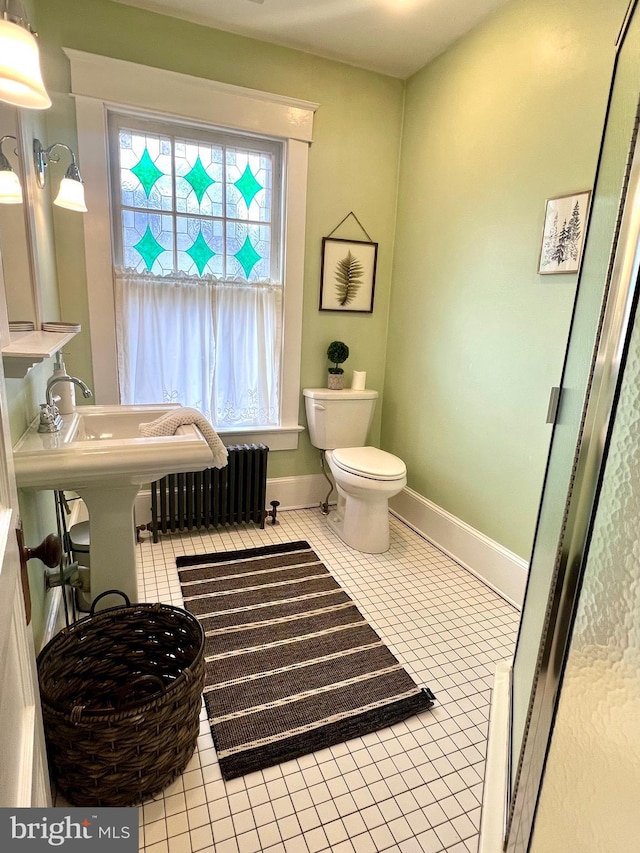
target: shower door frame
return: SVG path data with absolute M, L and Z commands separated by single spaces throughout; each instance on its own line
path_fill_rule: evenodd
M 538 801 L 562 680 L 606 459 L 632 323 L 639 296 L 638 278 L 640 274 L 640 146 L 638 142 L 640 102 L 637 109 L 615 228 L 611 254 L 577 442 L 538 653 L 519 759 L 515 768 L 509 767 L 503 849 L 510 853 L 524 853 L 530 846 Z M 618 58 L 638 3 L 634 0 L 629 6 L 619 38 L 607 113 L 608 120 L 615 81 Z M 599 173 L 604 145 L 604 136 L 598 167 Z

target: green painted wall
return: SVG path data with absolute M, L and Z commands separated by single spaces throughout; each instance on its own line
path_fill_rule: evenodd
M 577 276 L 536 274 L 546 198 L 592 188 L 617 37 L 628 0 L 514 0 L 407 82 L 381 445 L 406 459 L 409 487 L 523 557 L 529 557 L 551 430 L 545 421 L 550 386 L 559 384 Z
M 302 366 L 302 386 L 326 385 L 326 348 L 333 339 L 342 339 L 350 345 L 351 357 L 344 367 L 349 376 L 352 369 L 367 370 L 369 386 L 382 389 L 391 270 L 403 98 L 403 82 L 341 64 L 102 0 L 84 0 L 81 15 L 75 0 L 36 0 L 44 77 L 54 105 L 47 115 L 49 140 L 74 142 L 75 122 L 67 60 L 60 48 L 64 46 L 320 103 L 315 120 L 309 167 Z M 318 312 L 321 240 L 353 209 L 379 247 L 375 312 L 369 316 Z M 70 344 L 66 363 L 69 370 L 90 381 L 91 361 L 81 218 L 67 211 L 55 211 L 55 221 L 62 318 L 83 323 L 83 333 Z M 298 451 L 271 453 L 270 477 L 319 472 L 317 452 L 302 434 Z M 336 236 L 362 238 L 362 232 L 355 227 L 341 229 Z M 381 406 L 372 437 L 378 442 Z

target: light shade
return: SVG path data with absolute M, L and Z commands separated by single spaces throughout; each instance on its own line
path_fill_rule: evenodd
M 26 29 L 6 19 L 0 19 L 0 100 L 19 107 L 35 109 L 45 109 L 51 106 L 51 101 L 45 89 L 41 74 L 38 47 L 35 37 Z
M 80 212 L 87 212 L 84 196 L 84 188 L 81 181 L 67 177 L 61 180 L 59 191 L 55 200 L 54 204 L 67 209 Z
M 21 185 L 17 174 L 11 170 L 0 170 L 0 203 L 5 204 L 17 204 L 22 203 L 23 199 Z

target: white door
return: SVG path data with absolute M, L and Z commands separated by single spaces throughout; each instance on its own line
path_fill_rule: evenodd
M 13 468 L 4 375 L 0 368 L 0 807 L 50 806 L 50 792 L 38 694 L 34 644 L 31 630 L 26 621 L 25 601 L 22 588 L 20 559 L 16 532 L 19 525 L 18 502 Z M 4 346 L 9 340 L 2 261 L 0 257 L 0 346 Z

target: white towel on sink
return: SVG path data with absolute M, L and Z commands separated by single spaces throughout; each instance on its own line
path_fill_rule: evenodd
M 164 413 L 153 421 L 139 424 L 140 433 L 145 436 L 150 437 L 173 435 L 180 426 L 193 424 L 198 428 L 210 447 L 213 454 L 212 467 L 223 468 L 228 464 L 228 451 L 210 423 L 203 414 L 194 408 L 182 407 Z

